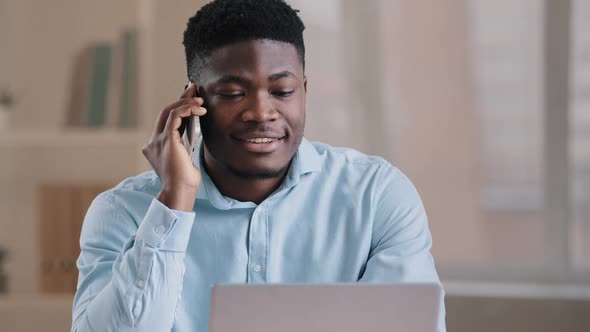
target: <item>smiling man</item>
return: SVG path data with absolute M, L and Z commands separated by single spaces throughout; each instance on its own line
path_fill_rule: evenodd
M 353 150 L 309 142 L 304 137 L 306 85 L 303 26 L 295 10 L 281 0 L 216 0 L 203 7 L 188 22 L 184 37 L 189 84 L 179 99 L 162 109 L 143 152 L 154 170 L 128 179 L 95 198 L 86 215 L 80 240 L 81 252 L 77 265 L 80 273 L 73 311 L 73 331 L 207 331 L 211 284 L 220 283 L 439 282 L 431 254 L 431 237 L 424 208 L 413 185 L 399 170 L 381 158 L 362 154 Z M 187 153 L 181 136 L 188 116 L 199 116 L 203 135 L 194 160 Z M 445 331 L 443 310 L 439 319 L 439 331 Z
M 264 39 L 241 41 L 227 40 L 227 46 L 215 48 L 205 55 L 190 55 L 196 51 L 192 48 L 202 49 L 198 37 L 208 32 L 200 30 L 210 27 L 196 24 L 192 27 L 190 23 L 185 36 L 187 59 L 208 56 L 209 60 L 196 60 L 209 64 L 199 69 L 189 63 L 189 77 L 201 86 L 200 93 L 205 100 L 208 112 L 201 120 L 204 143 L 204 168 L 224 195 L 242 201 L 262 202 L 281 183 L 302 140 L 305 120 L 305 105 L 306 83 L 300 54 L 296 46 L 287 42 Z M 240 31 L 240 22 L 236 22 L 236 27 L 223 27 Z

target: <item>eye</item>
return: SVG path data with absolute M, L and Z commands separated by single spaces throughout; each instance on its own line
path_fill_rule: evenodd
M 228 100 L 235 100 L 245 96 L 245 93 L 244 92 L 237 91 L 233 92 L 220 92 L 216 95 L 223 99 Z
M 279 97 L 286 97 L 291 96 L 294 92 L 294 90 L 286 90 L 284 91 L 278 91 L 272 92 L 273 95 Z

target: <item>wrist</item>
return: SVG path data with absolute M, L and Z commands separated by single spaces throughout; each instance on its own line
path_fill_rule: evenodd
M 175 187 L 163 187 L 158 194 L 156 198 L 162 203 L 171 209 L 182 211 L 191 212 L 193 211 L 194 203 L 199 188 L 185 188 L 181 186 Z

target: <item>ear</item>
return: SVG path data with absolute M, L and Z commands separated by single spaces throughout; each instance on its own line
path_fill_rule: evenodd
M 307 78 L 308 77 L 304 76 L 304 83 L 303 81 L 304 88 L 304 92 L 307 93 Z

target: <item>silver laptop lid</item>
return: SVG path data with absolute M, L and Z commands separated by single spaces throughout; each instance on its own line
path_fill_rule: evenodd
M 436 328 L 440 299 L 442 295 L 441 287 L 436 284 L 385 284 L 352 283 L 346 284 L 221 284 L 215 286 L 212 291 L 209 328 L 209 332 L 228 332 L 232 331 L 249 332 L 324 332 L 328 331 L 349 332 L 377 332 L 389 331 L 412 332 L 435 332 Z

